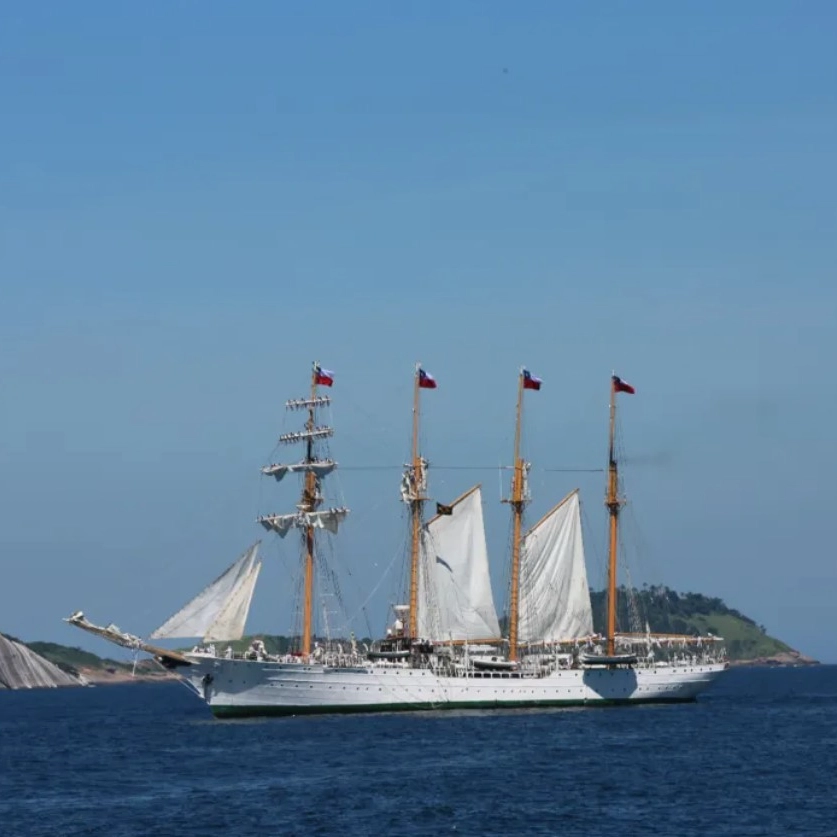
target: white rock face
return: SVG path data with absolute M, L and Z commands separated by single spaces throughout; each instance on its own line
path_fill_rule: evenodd
M 0 689 L 53 688 L 63 686 L 78 686 L 82 685 L 78 679 L 66 673 L 52 663 L 35 653 L 25 646 L 0 634 Z

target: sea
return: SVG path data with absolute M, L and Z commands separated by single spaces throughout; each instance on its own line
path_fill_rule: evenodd
M 739 668 L 730 670 L 694 704 L 603 708 L 405 713 L 218 721 L 181 683 L 135 684 L 78 689 L 0 692 L 0 836 L 5 837 L 133 837 L 137 835 L 260 837 L 267 835 L 584 835 L 682 837 L 697 835 L 837 835 L 837 665 L 805 668 Z

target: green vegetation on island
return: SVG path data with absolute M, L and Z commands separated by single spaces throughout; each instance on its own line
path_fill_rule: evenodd
M 126 663 L 100 657 L 95 654 L 76 647 L 70 647 L 50 642 L 32 642 L 26 644 L 31 650 L 53 663 L 63 670 L 75 674 L 84 669 L 122 669 L 126 667 Z
M 133 661 L 118 661 L 113 659 L 100 657 L 96 654 L 77 647 L 66 646 L 58 643 L 36 641 L 23 644 L 35 653 L 52 663 L 63 671 L 76 677 L 81 676 L 92 682 L 103 682 L 131 677 L 137 673 L 143 679 L 150 677 L 158 679 L 162 673 L 159 667 L 150 659 L 139 659 L 135 667 Z
M 784 643 L 768 635 L 764 627 L 735 609 L 728 607 L 719 597 L 710 597 L 697 593 L 679 593 L 664 586 L 645 586 L 629 595 L 626 587 L 620 587 L 617 596 L 617 622 L 623 630 L 644 631 L 648 627 L 654 633 L 697 635 L 712 635 L 723 637 L 729 660 L 741 662 L 798 653 Z M 606 625 L 606 591 L 591 591 L 594 625 L 596 632 L 604 633 Z

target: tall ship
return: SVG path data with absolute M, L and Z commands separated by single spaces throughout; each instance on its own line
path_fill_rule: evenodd
M 302 485 L 295 511 L 259 516 L 258 524 L 281 539 L 295 532 L 301 546 L 301 623 L 297 651 L 272 655 L 258 638 L 243 653 L 221 644 L 242 638 L 261 564 L 258 542 L 249 547 L 228 569 L 146 639 L 125 632 L 112 624 L 101 628 L 76 611 L 67 622 L 129 649 L 151 653 L 160 665 L 176 671 L 218 718 L 318 713 L 600 705 L 692 701 L 726 669 L 723 641 L 719 637 L 653 634 L 650 630 L 617 630 L 617 562 L 620 512 L 623 506 L 615 441 L 618 396 L 635 390 L 615 374 L 610 379 L 609 446 L 605 503 L 609 518 L 606 632 L 595 633 L 583 542 L 579 490 L 569 493 L 528 530 L 524 525 L 530 466 L 520 452 L 525 393 L 540 390 L 543 381 L 524 368 L 518 373 L 514 457 L 508 503 L 512 518 L 508 606 L 503 628 L 497 614 L 490 576 L 480 485 L 476 485 L 448 505 L 435 501 L 435 514 L 429 515 L 428 463 L 419 447 L 422 392 L 436 388 L 435 378 L 418 363 L 413 377 L 412 452 L 401 481 L 401 498 L 409 511 L 409 551 L 404 600 L 394 606 L 386 635 L 369 645 L 360 645 L 354 636 L 333 643 L 314 636 L 315 582 L 325 538 L 335 538 L 350 509 L 342 505 L 326 506 L 323 485 L 337 466 L 327 447 L 334 430 L 319 419 L 332 400 L 320 388 L 333 386 L 334 374 L 314 363 L 308 396 L 286 402 L 287 410 L 307 416 L 302 429 L 279 436 L 281 445 L 302 445 L 300 461 L 267 465 L 261 472 L 279 482 L 296 473 Z M 198 639 L 191 651 L 173 651 L 152 640 Z

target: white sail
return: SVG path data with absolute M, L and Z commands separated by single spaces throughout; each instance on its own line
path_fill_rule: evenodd
M 246 584 L 256 563 L 258 550 L 260 541 L 249 548 L 223 573 L 184 607 L 151 634 L 151 638 L 184 638 L 203 637 L 221 616 L 242 585 Z M 249 608 L 249 597 L 246 606 Z
M 313 472 L 318 479 L 330 474 L 338 464 L 331 460 L 318 460 L 310 462 L 301 462 L 290 464 L 272 464 L 261 468 L 262 475 L 273 476 L 277 481 L 281 481 L 287 473 Z
M 203 637 L 205 642 L 214 641 L 227 641 L 240 639 L 244 636 L 245 626 L 255 587 L 261 567 L 261 562 L 257 562 L 251 568 L 248 574 L 234 590 L 228 599 L 225 605 Z
M 274 531 L 284 538 L 291 528 L 305 528 L 309 527 L 326 530 L 336 535 L 340 523 L 349 512 L 348 508 L 341 507 L 319 511 L 280 515 L 269 515 L 258 518 L 258 522 L 266 529 Z
M 574 491 L 555 507 L 534 527 L 524 536 L 522 547 L 518 634 L 521 642 L 556 641 L 591 635 L 593 631 L 592 612 L 585 563 L 578 491 Z
M 451 640 L 478 640 L 499 638 L 500 631 L 491 587 L 480 490 L 478 486 L 453 503 L 451 514 L 438 515 L 425 526 L 419 572 L 419 608 L 418 623 L 420 637 L 439 641 Z

